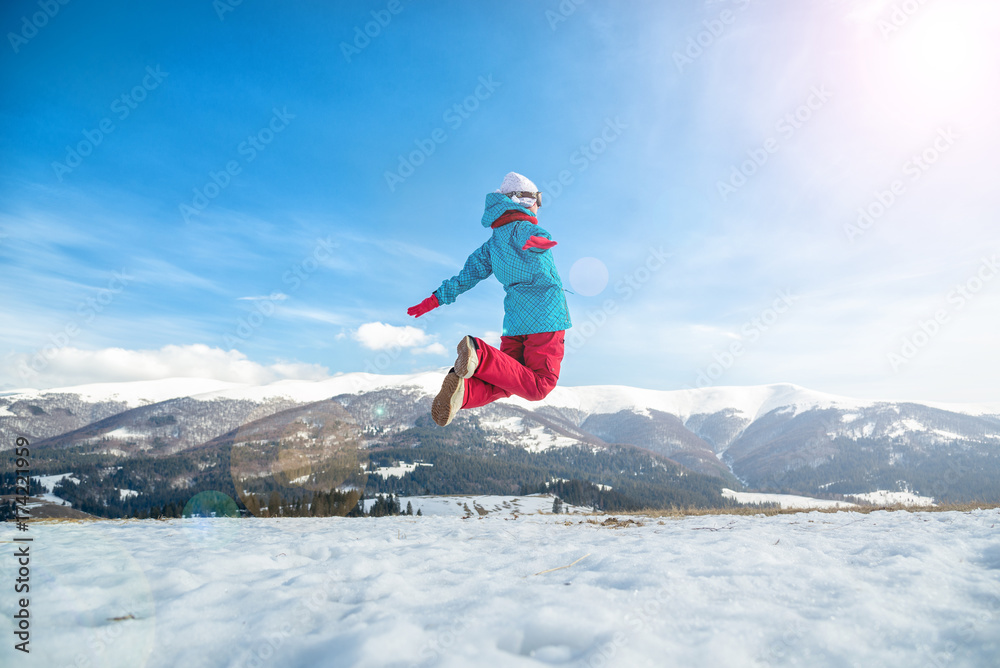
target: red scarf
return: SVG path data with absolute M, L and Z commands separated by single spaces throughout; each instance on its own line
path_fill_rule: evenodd
M 511 222 L 522 220 L 531 222 L 537 226 L 538 222 L 537 218 L 518 210 L 508 210 L 500 217 L 496 221 L 492 223 L 491 228 L 498 228 Z

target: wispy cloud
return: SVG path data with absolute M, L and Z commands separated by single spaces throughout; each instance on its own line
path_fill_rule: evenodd
M 204 290 L 220 294 L 228 294 L 229 290 L 212 280 L 203 277 L 160 258 L 147 257 L 134 260 L 132 271 L 137 282 L 159 285 L 170 285 L 187 287 Z
M 345 240 L 353 244 L 363 244 L 372 246 L 387 255 L 398 258 L 413 259 L 432 264 L 449 267 L 454 266 L 456 260 L 442 253 L 424 246 L 392 239 L 361 235 L 355 232 L 341 232 L 340 236 Z
M 358 320 L 344 314 L 315 308 L 279 306 L 276 310 L 276 315 L 285 318 L 307 320 L 341 326 L 348 326 Z
M 288 299 L 288 295 L 279 292 L 268 295 L 246 296 L 237 298 L 238 300 L 247 301 L 283 301 Z

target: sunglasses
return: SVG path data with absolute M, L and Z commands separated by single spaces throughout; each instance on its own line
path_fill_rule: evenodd
M 522 191 L 520 192 L 516 192 L 510 193 L 510 197 L 530 197 L 536 200 L 538 206 L 541 207 L 542 205 L 542 192 L 534 192 Z

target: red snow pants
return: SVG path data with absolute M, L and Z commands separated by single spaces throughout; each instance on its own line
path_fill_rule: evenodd
M 538 401 L 548 395 L 556 385 L 564 352 L 564 331 L 558 331 L 515 336 L 502 336 L 499 350 L 477 338 L 479 364 L 473 376 L 465 380 L 463 408 L 473 408 L 485 405 L 499 399 L 515 395 L 531 401 Z

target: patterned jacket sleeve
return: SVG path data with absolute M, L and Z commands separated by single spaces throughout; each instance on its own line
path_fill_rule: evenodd
M 480 281 L 492 275 L 492 268 L 487 244 L 484 244 L 470 255 L 461 271 L 458 275 L 444 281 L 434 293 L 442 305 L 453 303 L 457 296 L 472 288 Z
M 513 239 L 516 249 L 523 253 L 542 253 L 547 251 L 547 249 L 539 248 L 531 248 L 523 250 L 525 243 L 533 236 L 542 237 L 551 240 L 551 236 L 549 232 L 537 225 L 527 222 L 518 222 Z

